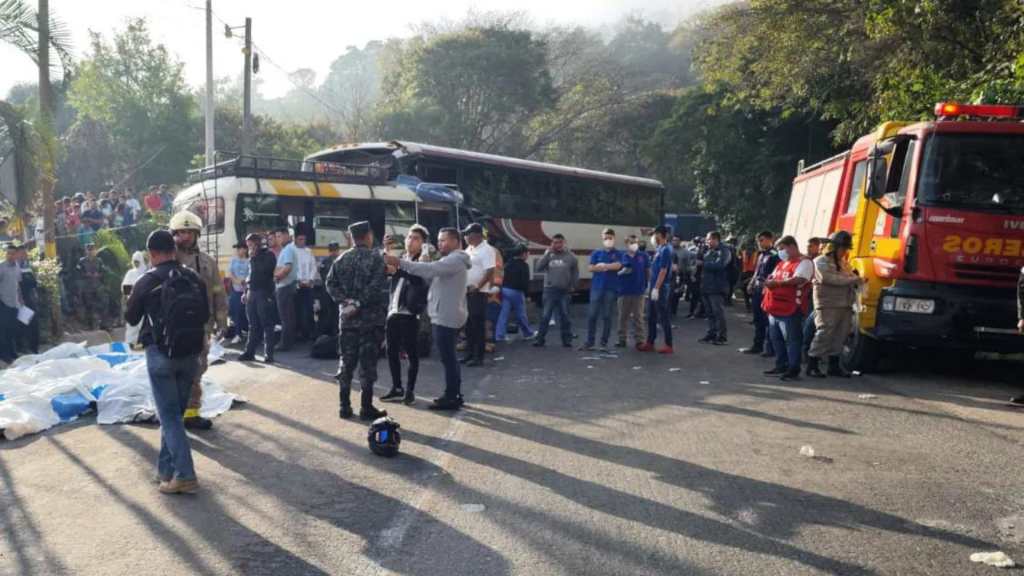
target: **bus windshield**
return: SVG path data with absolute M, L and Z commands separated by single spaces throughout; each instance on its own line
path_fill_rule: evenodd
M 924 153 L 920 190 L 923 201 L 928 204 L 1017 212 L 1024 212 L 1024 135 L 1018 134 L 1005 135 L 997 134 L 937 134 L 929 140 Z

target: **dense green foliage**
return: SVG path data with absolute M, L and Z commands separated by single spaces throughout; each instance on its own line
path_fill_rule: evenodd
M 884 120 L 928 118 L 937 100 L 1021 102 L 1024 98 L 1024 4 L 1014 0 L 749 0 L 717 6 L 669 30 L 638 17 L 628 17 L 612 30 L 531 26 L 516 14 L 471 15 L 463 22 L 422 25 L 411 38 L 381 40 L 343 49 L 320 84 L 313 70 L 299 69 L 289 75 L 296 88 L 281 98 L 263 99 L 255 82 L 255 153 L 296 158 L 337 142 L 409 139 L 662 179 L 668 188 L 668 211 L 709 211 L 734 234 L 780 225 L 797 162 L 823 160 Z M 182 81 L 182 64 L 150 40 L 144 20 L 133 20 L 110 39 L 95 34 L 88 56 L 79 64 L 66 94 L 58 89 L 56 126 L 63 143 L 59 190 L 67 194 L 125 181 L 138 186 L 183 180 L 186 168 L 202 162 L 202 112 L 199 99 Z M 241 137 L 241 94 L 238 82 L 223 80 L 218 88 L 217 149 L 237 152 Z M 8 96 L 13 104 L 31 105 L 32 92 L 20 86 Z

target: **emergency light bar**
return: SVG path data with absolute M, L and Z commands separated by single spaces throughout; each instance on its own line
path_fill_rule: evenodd
M 935 114 L 940 118 L 945 118 L 961 116 L 967 116 L 997 118 L 1019 118 L 1024 117 L 1024 111 L 1021 106 L 1009 105 L 968 105 L 956 103 L 937 103 L 935 107 Z

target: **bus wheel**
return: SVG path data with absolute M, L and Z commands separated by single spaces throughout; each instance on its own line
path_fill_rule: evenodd
M 844 346 L 841 360 L 844 368 L 849 371 L 858 371 L 862 373 L 873 372 L 877 370 L 881 351 L 879 342 L 855 327 Z

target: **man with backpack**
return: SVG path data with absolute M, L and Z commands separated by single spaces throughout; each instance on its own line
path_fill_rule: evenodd
M 152 267 L 134 285 L 126 307 L 125 318 L 129 324 L 141 323 L 140 342 L 145 349 L 147 366 L 155 405 L 161 428 L 161 446 L 157 467 L 160 492 L 167 494 L 193 494 L 199 489 L 183 418 L 188 405 L 192 386 L 198 372 L 200 355 L 204 354 L 205 328 L 210 311 L 205 284 L 197 274 L 179 264 L 175 256 L 176 248 L 173 236 L 167 230 L 158 230 L 148 235 L 147 246 Z
M 210 309 L 202 353 L 199 358 L 199 367 L 194 379 L 190 401 L 185 416 L 185 427 L 192 429 L 209 430 L 212 426 L 212 421 L 199 415 L 202 397 L 201 379 L 208 367 L 207 355 L 209 350 L 209 340 L 212 334 L 227 330 L 227 300 L 222 278 L 216 262 L 213 258 L 199 250 L 198 242 L 202 227 L 202 220 L 192 212 L 182 211 L 174 215 L 169 222 L 169 227 L 177 248 L 176 257 L 179 263 L 197 273 L 204 282 Z

